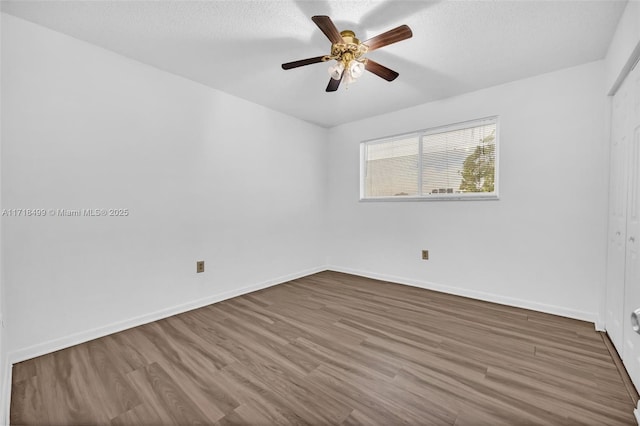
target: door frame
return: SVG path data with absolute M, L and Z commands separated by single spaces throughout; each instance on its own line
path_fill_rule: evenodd
M 635 67 L 640 65 L 640 40 L 632 52 L 627 61 L 620 71 L 619 75 L 605 97 L 605 114 L 604 133 L 607 146 L 606 154 L 607 168 L 606 172 L 607 188 L 609 188 L 610 182 L 610 172 L 609 168 L 612 137 L 611 138 L 612 122 L 613 100 L 614 96 L 631 71 Z M 608 253 L 607 249 L 607 256 L 605 259 L 605 271 L 599 293 L 599 303 L 595 327 L 596 331 L 606 332 L 606 316 L 607 278 Z M 608 247 L 608 240 L 609 236 L 607 232 L 606 239 L 603 243 Z M 610 202 L 611 192 L 608 195 L 608 203 Z M 609 225 L 607 215 L 607 230 Z M 640 410 L 640 405 L 637 409 Z

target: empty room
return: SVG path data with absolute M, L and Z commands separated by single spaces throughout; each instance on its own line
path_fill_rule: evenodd
M 640 55 L 640 0 L 438 1 L 245 0 L 241 1 L 0 1 L 0 424 L 13 425 L 519 425 L 638 425 L 640 421 Z

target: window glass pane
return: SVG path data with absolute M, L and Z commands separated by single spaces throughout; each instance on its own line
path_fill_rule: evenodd
M 496 124 L 492 123 L 479 126 L 427 135 L 423 136 L 422 173 L 422 194 L 429 195 L 494 192 L 495 160 L 495 144 Z
M 418 195 L 418 171 L 419 139 L 416 135 L 408 138 L 379 143 L 365 144 L 365 159 L 364 191 L 366 197 L 376 197 Z
M 497 199 L 498 195 L 496 179 L 497 153 L 497 129 L 498 117 L 491 117 L 419 131 L 392 138 L 379 139 L 362 143 L 361 184 L 363 199 L 436 199 Z

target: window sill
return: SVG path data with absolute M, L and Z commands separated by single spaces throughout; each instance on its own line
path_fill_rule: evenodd
M 420 202 L 425 201 L 470 201 L 493 200 L 499 200 L 498 194 L 492 193 L 493 194 L 479 195 L 465 195 L 463 196 L 459 194 L 426 196 L 401 196 L 379 197 L 374 197 L 360 198 L 359 202 L 399 202 L 416 201 Z

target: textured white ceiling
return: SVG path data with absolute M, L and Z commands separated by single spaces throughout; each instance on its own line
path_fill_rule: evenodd
M 39 24 L 212 87 L 317 124 L 328 127 L 503 83 L 604 58 L 626 1 L 592 1 L 286 1 L 2 1 L 2 11 Z M 286 71 L 281 69 L 280 63 L 328 54 L 331 44 L 311 20 L 311 15 L 330 15 L 339 30 L 352 29 L 362 41 L 401 24 L 408 24 L 413 30 L 413 38 L 372 52 L 367 56 L 400 73 L 398 79 L 390 83 L 367 72 L 358 82 L 333 93 L 324 92 L 328 81 L 327 64 L 321 63 Z

